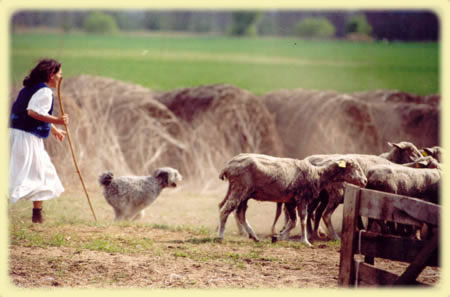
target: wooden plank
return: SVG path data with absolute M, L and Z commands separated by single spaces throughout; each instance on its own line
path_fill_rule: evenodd
M 338 283 L 343 286 L 352 286 L 354 282 L 354 260 L 353 255 L 356 248 L 356 243 L 354 239 L 354 233 L 356 229 L 357 219 L 357 212 L 359 208 L 359 198 L 361 190 L 358 187 L 348 184 L 345 189 L 343 213 L 342 236 L 340 254 L 340 266 Z
M 360 263 L 358 268 L 359 272 L 358 281 L 359 279 L 359 286 L 377 286 L 382 285 L 386 286 L 393 285 L 396 281 L 398 279 L 398 275 L 392 273 L 375 267 L 364 263 Z M 415 281 L 414 281 L 413 285 L 425 285 L 425 284 Z M 358 264 L 355 262 L 355 269 Z
M 398 195 L 372 190 L 364 189 L 361 193 L 359 214 L 368 217 L 376 219 L 393 221 L 399 223 L 420 226 L 424 223 L 427 223 L 436 226 L 440 225 L 440 206 L 436 204 L 430 203 L 419 199 Z
M 440 226 L 440 206 L 417 199 L 404 196 L 359 188 L 349 184 L 345 188 L 340 259 L 339 284 L 345 286 L 352 286 L 355 281 L 356 264 L 354 258 L 358 243 L 357 219 L 360 215 L 376 219 L 392 221 L 405 224 L 420 226 L 425 223 L 435 226 Z M 370 257 L 376 257 L 412 263 L 400 277 L 389 272 L 378 269 L 373 266 L 363 263 L 359 263 L 358 270 L 358 278 L 361 284 L 376 285 L 394 285 L 421 284 L 415 280 L 425 266 L 439 266 L 439 232 L 436 232 L 431 241 L 420 241 L 366 231 L 362 233 L 362 240 L 361 253 Z
M 439 234 L 435 233 L 432 238 L 432 239 L 428 241 L 426 246 L 420 251 L 416 258 L 406 270 L 399 278 L 395 283 L 396 284 L 401 285 L 410 284 L 414 283 L 416 279 L 425 267 L 429 259 L 433 253 L 437 250 L 439 239 Z
M 421 250 L 427 245 L 428 241 L 409 239 L 396 236 L 379 234 L 374 232 L 367 231 L 362 233 L 362 237 L 361 252 L 363 255 L 410 263 L 414 261 Z M 439 251 L 438 247 L 430 256 L 426 264 L 428 266 L 439 266 Z M 355 240 L 358 240 L 358 234 L 355 234 Z

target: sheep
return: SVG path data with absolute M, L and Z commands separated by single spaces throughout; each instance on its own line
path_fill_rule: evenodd
M 331 222 L 331 217 L 334 211 L 343 200 L 345 184 L 342 182 L 328 182 L 323 188 L 321 193 L 314 198 L 313 203 L 317 204 L 325 205 L 324 210 L 323 217 L 326 228 L 328 229 L 330 238 L 337 241 L 340 238 L 334 229 Z M 374 155 L 356 154 L 324 154 L 322 155 L 312 155 L 304 159 L 306 161 L 310 164 L 316 166 L 320 166 L 325 163 L 334 160 L 341 159 L 355 161 L 359 164 L 365 173 L 372 166 L 376 164 L 391 164 L 392 162 L 382 157 Z M 322 215 L 322 212 L 317 212 L 316 215 L 314 231 L 311 235 L 317 236 L 319 221 Z M 309 216 L 312 216 L 314 208 L 310 207 L 309 212 Z M 275 218 L 272 228 L 276 223 L 278 217 Z M 308 220 L 308 229 L 310 225 L 310 220 Z M 279 214 L 279 209 L 277 209 L 277 214 Z M 328 199 L 327 203 L 324 199 Z
M 397 143 L 387 142 L 391 149 L 390 151 L 383 153 L 378 156 L 358 154 L 348 154 L 343 156 L 358 158 L 357 159 L 359 163 L 367 174 L 367 169 L 376 164 L 384 164 L 388 165 L 391 162 L 401 164 L 410 162 L 421 158 L 422 154 L 418 148 L 413 143 L 405 141 Z M 315 203 L 318 205 L 315 215 L 315 223 L 313 235 L 318 237 L 318 230 L 320 218 L 323 218 L 325 225 L 328 230 L 332 240 L 339 240 L 340 238 L 335 231 L 332 225 L 331 220 L 332 215 L 337 207 L 343 202 L 345 185 L 342 183 L 334 183 L 328 185 L 325 189 L 326 193 L 322 194 Z M 320 155 L 315 155 L 308 157 L 313 163 Z M 309 217 L 311 217 L 314 210 L 314 208 L 310 208 L 309 213 Z M 310 218 L 308 220 L 308 227 L 310 224 Z M 336 157 L 336 155 L 330 155 L 330 157 Z M 361 228 L 363 224 L 360 222 Z M 386 160 L 391 161 L 386 163 Z M 323 201 L 325 199 L 328 201 Z M 274 226 L 276 222 L 274 221 Z
M 422 153 L 412 142 L 403 141 L 398 143 L 387 142 L 391 150 L 378 156 L 361 154 L 327 155 L 313 155 L 304 159 L 316 165 L 328 159 L 333 159 L 341 157 L 356 159 L 365 172 L 372 166 L 376 164 L 406 163 L 421 157 Z M 340 238 L 332 225 L 331 220 L 332 215 L 337 207 L 343 202 L 345 185 L 342 183 L 329 183 L 316 199 L 312 201 L 308 211 L 308 229 L 311 230 L 311 218 L 315 210 L 315 224 L 314 229 L 311 233 L 314 237 L 319 237 L 318 232 L 320 219 L 323 218 L 325 225 L 332 240 L 339 240 Z M 272 234 L 275 234 L 275 226 L 281 211 L 281 204 L 277 204 L 277 208 L 275 218 L 272 227 Z M 285 222 L 290 217 L 285 213 Z
M 393 164 L 389 166 L 383 165 L 373 166 L 367 173 L 368 181 L 367 188 L 370 189 L 422 199 L 429 202 L 439 204 L 439 194 L 441 175 L 441 170 L 438 162 L 431 156 L 424 157 L 415 162 L 402 165 Z M 399 224 L 396 228 L 393 223 L 384 224 L 376 220 L 370 220 L 368 228 L 372 228 L 373 222 L 379 223 L 383 232 L 391 232 L 402 233 L 406 235 L 412 234 L 412 227 Z M 429 168 L 415 168 L 419 166 L 426 166 Z
M 123 220 L 136 220 L 144 216 L 144 209 L 156 200 L 162 190 L 167 187 L 176 187 L 178 182 L 182 180 L 182 176 L 176 169 L 168 167 L 163 167 L 155 170 L 152 176 L 126 176 L 116 177 L 110 172 L 106 172 L 99 176 L 99 182 L 103 187 L 103 194 L 106 200 L 114 209 L 116 221 Z
M 437 146 L 435 146 L 428 148 L 429 147 L 422 148 L 422 154 L 425 156 L 431 156 L 437 160 L 437 162 L 441 163 L 442 161 L 442 157 L 443 151 L 441 147 Z
M 430 155 L 416 159 L 415 161 L 404 164 L 401 165 L 413 168 L 431 168 L 438 169 L 442 170 L 442 165 L 435 158 Z
M 405 163 L 419 158 L 423 155 L 418 148 L 411 142 L 404 141 L 397 143 L 387 142 L 391 150 L 378 156 L 373 155 L 355 154 L 348 154 L 314 155 L 304 158 L 312 163 L 310 164 L 317 165 L 329 159 L 344 158 L 349 158 L 356 159 L 365 172 L 372 166 L 376 164 Z M 340 238 L 334 229 L 331 222 L 331 217 L 335 210 L 343 202 L 345 183 L 329 183 L 315 200 L 314 198 L 308 208 L 308 230 L 311 230 L 311 217 L 315 211 L 315 220 L 314 232 L 310 232 L 314 236 L 318 236 L 319 221 L 323 217 L 325 225 L 329 232 L 329 235 L 332 240 L 339 240 Z M 277 207 L 274 221 L 271 230 L 274 236 L 276 232 L 275 229 L 276 223 L 281 213 L 283 203 L 277 203 Z M 244 230 L 240 224 L 237 216 L 235 216 L 237 225 L 239 229 L 239 233 L 244 233 Z M 290 218 L 287 212 L 288 208 L 285 208 L 285 227 Z M 283 226 L 282 233 L 285 228 Z
M 412 142 L 403 141 L 398 143 L 394 143 L 388 142 L 388 144 L 391 148 L 391 150 L 387 152 L 380 154 L 379 156 L 386 159 L 398 164 L 402 164 L 410 162 L 422 157 L 422 153 Z
M 367 188 L 391 193 L 419 198 L 432 203 L 439 203 L 439 191 L 441 176 L 441 170 L 437 168 L 417 168 L 396 164 L 390 165 L 378 165 L 371 167 L 367 173 L 368 181 Z M 429 163 L 434 165 L 434 162 Z
M 289 203 L 297 208 L 301 220 L 302 236 L 301 241 L 310 246 L 306 229 L 306 220 L 307 206 L 311 199 L 317 196 L 323 187 L 330 182 L 349 182 L 357 185 L 364 186 L 367 180 L 359 164 L 352 160 L 343 160 L 338 158 L 325 163 L 320 166 L 314 166 L 307 161 L 288 158 L 281 158 L 258 154 L 239 154 L 231 159 L 222 170 L 219 176 L 221 180 L 228 180 L 229 184 L 227 193 L 223 201 L 219 204 L 220 214 L 218 233 L 218 239 L 223 240 L 226 221 L 230 213 L 236 210 L 239 222 L 253 240 L 260 241 L 246 220 L 245 215 L 248 199 L 252 198 L 261 201 L 267 201 Z M 287 238 L 291 229 L 295 227 L 295 222 L 290 220 L 284 231 L 280 235 L 281 240 Z
M 317 233 L 321 216 L 332 240 L 339 240 L 340 238 L 332 225 L 331 218 L 334 211 L 343 201 L 345 185 L 343 182 L 328 183 L 323 189 L 325 193 L 321 194 L 322 201 L 318 200 L 317 204 L 325 203 L 325 207 L 323 207 L 323 215 L 320 211 L 316 213 L 314 230 L 313 235 L 318 237 Z M 317 166 L 330 159 L 343 158 L 346 160 L 354 160 L 359 164 L 365 173 L 367 172 L 369 168 L 377 164 L 392 164 L 392 162 L 382 157 L 374 155 L 358 154 L 347 154 L 341 155 L 313 155 L 304 159 Z M 309 215 L 311 216 L 314 209 L 310 209 Z M 323 201 L 324 198 L 328 198 L 327 202 Z

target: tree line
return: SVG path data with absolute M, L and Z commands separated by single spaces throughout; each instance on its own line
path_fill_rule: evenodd
M 132 10 L 102 11 L 31 11 L 23 10 L 14 14 L 11 20 L 11 30 L 41 26 L 61 29 L 65 31 L 80 30 L 96 33 L 109 33 L 119 31 L 166 31 L 189 32 L 203 34 L 227 34 L 235 36 L 295 36 L 309 38 L 342 38 L 356 34 L 380 40 L 428 41 L 437 41 L 439 37 L 439 20 L 435 13 L 423 10 L 361 11 L 339 10 L 341 11 L 287 10 L 246 11 L 180 10 L 150 10 L 136 11 Z

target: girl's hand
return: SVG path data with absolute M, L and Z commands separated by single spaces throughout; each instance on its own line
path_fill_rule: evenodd
M 63 115 L 58 118 L 58 124 L 68 125 L 69 123 L 69 116 L 66 114 Z
M 51 129 L 52 134 L 60 141 L 63 141 L 65 137 L 66 133 L 66 131 L 59 129 L 55 127 L 52 128 L 54 129 Z

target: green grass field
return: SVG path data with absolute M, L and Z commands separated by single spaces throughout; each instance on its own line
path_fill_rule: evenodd
M 11 35 L 11 83 L 19 83 L 39 58 L 52 57 L 63 62 L 63 73 L 65 77 L 85 74 L 105 76 L 141 85 L 155 90 L 171 90 L 176 88 L 221 83 L 231 84 L 258 94 L 280 89 L 292 89 L 296 88 L 324 90 L 335 90 L 343 92 L 364 91 L 379 89 L 393 89 L 419 94 L 439 93 L 439 43 L 358 43 L 343 41 L 308 41 L 304 40 L 267 38 L 262 39 L 217 37 L 123 34 L 111 36 L 96 36 L 77 33 L 68 34 L 46 33 L 19 33 Z

